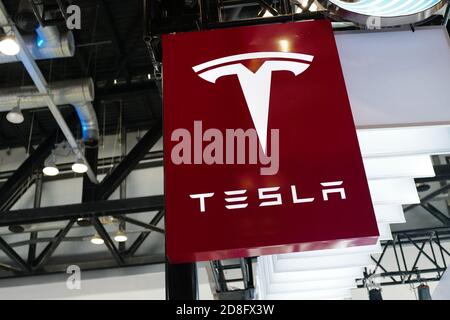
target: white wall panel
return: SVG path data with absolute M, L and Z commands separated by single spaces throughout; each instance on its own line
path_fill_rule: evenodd
M 426 28 L 417 28 L 413 33 L 410 28 L 402 30 L 375 32 L 336 32 L 335 36 L 355 122 L 358 128 L 415 125 L 427 125 L 440 123 L 450 124 L 450 91 L 448 85 L 450 78 L 450 55 L 448 34 L 444 27 L 430 27 Z

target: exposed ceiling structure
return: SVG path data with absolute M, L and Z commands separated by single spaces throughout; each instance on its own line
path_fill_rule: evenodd
M 67 264 L 77 264 L 88 270 L 119 266 L 164 263 L 164 204 L 162 176 L 162 148 L 160 143 L 162 122 L 161 75 L 161 35 L 167 33 L 268 23 L 330 18 L 330 14 L 322 5 L 325 1 L 251 0 L 123 0 L 2 0 L 4 7 L 26 43 L 39 47 L 39 28 L 47 33 L 48 46 L 53 52 L 30 50 L 33 60 L 48 84 L 47 95 L 40 94 L 36 88 L 36 82 L 23 60 L 7 61 L 8 57 L 0 56 L 0 151 L 3 158 L 0 168 L 0 250 L 0 277 L 12 277 L 65 271 Z M 211 263 L 216 290 L 221 298 L 250 299 L 253 293 L 252 258 L 235 261 L 215 261 Z M 66 160 L 71 148 L 66 143 L 58 123 L 48 106 L 49 98 L 55 103 L 77 142 L 83 141 L 83 155 L 100 181 L 97 185 L 86 177 L 71 171 L 72 160 Z M 408 230 L 400 230 L 395 240 L 386 243 L 386 247 L 409 242 L 421 248 L 424 238 L 439 242 L 450 234 L 450 216 L 424 201 L 423 209 L 440 222 L 432 226 L 441 228 L 440 233 L 430 228 L 430 234 L 412 233 Z M 450 189 L 445 182 L 450 178 L 448 161 L 436 166 L 437 178 L 419 181 L 426 201 L 431 201 Z M 55 193 L 59 187 L 50 187 L 57 182 L 66 183 L 68 188 L 75 188 L 80 201 L 42 206 L 42 190 L 47 184 Z M 81 30 L 67 30 L 65 10 L 71 3 L 81 7 Z M 139 176 L 140 170 L 147 170 L 155 181 L 138 181 L 127 187 L 137 189 L 141 195 L 128 198 L 125 180 L 129 175 Z M 59 175 L 54 177 L 42 176 L 42 167 L 53 153 L 64 159 L 58 162 Z M 410 26 L 445 24 L 449 15 L 441 10 Z M 20 125 L 10 123 L 5 117 L 16 104 L 22 109 L 24 120 Z M 362 26 L 332 14 L 336 29 L 358 29 Z M 118 229 L 127 233 L 127 245 L 113 241 Z M 428 271 L 439 279 L 444 269 L 438 262 Z M 434 184 L 437 179 L 443 184 L 438 191 L 429 192 L 424 184 Z M 103 246 L 88 246 L 93 237 Z M 444 247 L 440 247 L 439 255 L 450 256 Z M 406 271 L 413 276 L 418 272 L 414 266 Z M 20 206 L 27 201 L 33 205 Z M 382 257 L 376 262 L 382 266 Z M 153 185 L 148 191 L 145 184 Z

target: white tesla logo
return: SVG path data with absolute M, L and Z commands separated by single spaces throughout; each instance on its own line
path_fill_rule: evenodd
M 266 153 L 267 142 L 268 120 L 270 95 L 271 81 L 271 75 L 273 71 L 291 71 L 296 76 L 302 73 L 308 68 L 314 57 L 310 55 L 282 52 L 256 52 L 229 56 L 213 60 L 193 67 L 194 72 L 198 73 L 199 76 L 209 82 L 215 83 L 218 78 L 231 75 L 237 75 L 260 142 L 264 153 Z M 255 74 L 241 63 L 233 63 L 240 61 L 249 60 L 252 59 L 271 59 L 263 63 Z

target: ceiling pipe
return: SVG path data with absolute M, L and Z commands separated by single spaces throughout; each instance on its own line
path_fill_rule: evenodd
M 99 135 L 99 126 L 95 111 L 91 102 L 95 99 L 94 84 L 91 78 L 83 78 L 85 79 L 69 80 L 55 82 L 48 85 L 48 91 L 53 100 L 56 105 L 72 105 L 75 109 L 80 120 L 83 134 L 83 140 L 88 141 L 98 141 Z M 0 89 L 0 112 L 7 112 L 19 105 L 21 110 L 33 109 L 47 106 L 46 95 L 41 95 L 35 86 L 25 86 L 21 87 Z
M 60 34 L 57 28 L 53 26 L 44 27 L 39 27 L 36 31 L 36 35 L 29 35 L 23 37 L 26 45 L 34 59 L 37 60 L 53 59 L 58 58 L 73 57 L 75 52 L 75 44 L 73 35 L 71 31 L 61 34 Z M 9 56 L 0 53 L 0 64 L 18 62 L 21 60 L 16 56 Z
M 72 133 L 66 121 L 54 101 L 52 96 L 49 93 L 47 81 L 33 58 L 31 53 L 28 49 L 23 38 L 18 29 L 12 22 L 2 0 L 0 0 L 0 25 L 2 25 L 5 33 L 12 32 L 15 36 L 17 42 L 21 49 L 18 55 L 21 61 L 37 88 L 40 94 L 44 95 L 44 98 L 49 109 L 59 126 L 68 143 L 77 157 L 83 160 L 88 169 L 86 173 L 89 178 L 93 183 L 97 184 L 99 183 L 96 175 L 83 153 L 76 139 Z
M 44 27 L 40 26 L 36 28 L 34 35 L 23 36 L 24 41 L 32 56 L 36 60 L 54 59 L 57 58 L 73 57 L 75 53 L 75 43 L 73 33 L 70 31 L 60 33 L 57 26 L 48 26 Z M 0 53 L 0 64 L 16 62 L 20 61 L 19 56 L 9 56 Z M 42 15 L 42 10 L 40 7 L 40 11 Z

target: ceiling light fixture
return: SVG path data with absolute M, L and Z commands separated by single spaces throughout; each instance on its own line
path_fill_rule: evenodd
M 91 243 L 96 245 L 100 245 L 104 244 L 104 240 L 97 234 L 95 234 L 91 239 L 90 241 Z
M 19 106 L 15 106 L 6 116 L 6 118 L 10 123 L 15 124 L 19 124 L 23 123 L 24 119 L 24 117 Z
M 72 171 L 76 173 L 86 173 L 88 170 L 88 168 L 84 160 L 79 156 L 78 156 L 76 161 L 72 166 Z
M 56 165 L 56 157 L 53 152 L 52 153 L 47 159 L 45 162 L 43 171 L 44 175 L 49 176 L 55 176 L 59 174 L 59 170 Z
M 117 242 L 125 242 L 129 239 L 128 238 L 126 234 L 123 230 L 119 229 L 116 233 L 114 237 L 114 240 Z
M 10 35 L 11 36 L 4 36 L 0 41 L 0 51 L 1 53 L 6 55 L 11 56 L 17 55 L 20 51 L 20 47 L 17 42 L 15 37 Z
M 413 24 L 420 22 L 430 17 L 443 7 L 447 1 L 443 0 L 318 0 L 319 3 L 333 15 L 337 16 L 345 20 L 351 21 L 367 27 L 378 28 Z

